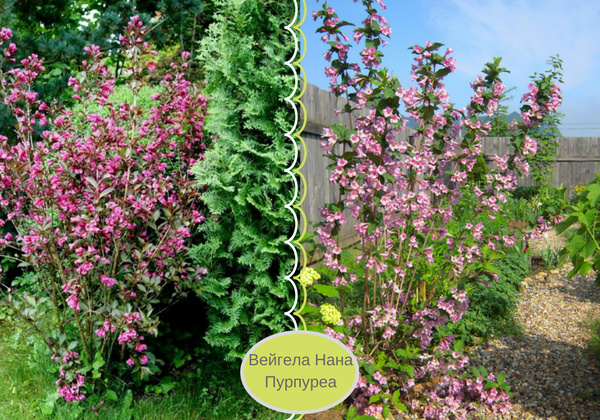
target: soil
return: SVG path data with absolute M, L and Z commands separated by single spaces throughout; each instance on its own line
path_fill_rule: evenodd
M 342 411 L 331 409 L 316 413 L 304 415 L 303 420 L 342 420 L 343 416 L 346 411 L 345 409 Z

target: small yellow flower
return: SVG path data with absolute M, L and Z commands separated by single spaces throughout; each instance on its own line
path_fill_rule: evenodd
M 320 311 L 323 321 L 328 324 L 338 325 L 341 320 L 341 314 L 333 305 L 329 304 L 324 304 L 320 306 Z
M 317 280 L 321 278 L 321 277 L 317 271 L 311 268 L 307 267 L 306 267 L 296 278 L 300 283 L 306 287 L 307 287 L 313 284 L 315 280 Z

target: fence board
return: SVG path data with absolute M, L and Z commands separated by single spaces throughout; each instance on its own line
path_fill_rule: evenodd
M 308 84 L 302 100 L 307 112 L 307 122 L 302 136 L 306 143 L 307 155 L 307 160 L 301 171 L 306 180 L 308 189 L 305 201 L 301 207 L 305 214 L 308 221 L 317 222 L 323 221 L 320 215 L 320 209 L 326 204 L 339 201 L 339 191 L 336 185 L 329 183 L 329 171 L 325 169 L 332 161 L 324 156 L 320 144 L 322 140 L 321 136 L 323 128 L 336 124 L 342 124 L 347 128 L 352 128 L 347 114 L 335 115 L 334 109 L 342 109 L 346 103 L 346 98 L 337 97 L 329 92 L 319 89 L 315 86 Z M 351 213 L 348 209 L 344 214 L 348 220 L 347 224 L 343 226 L 340 232 L 340 246 L 344 247 L 353 244 L 359 239 L 353 227 L 356 220 L 351 217 Z M 397 140 L 407 140 L 415 132 L 411 128 L 405 128 L 402 132 L 396 135 Z M 366 110 L 352 112 L 352 121 L 359 115 L 366 115 Z M 341 154 L 342 146 L 336 146 L 333 152 Z M 310 223 L 307 227 L 307 232 L 313 232 Z
M 600 173 L 600 138 L 580 137 L 562 137 L 555 139 L 559 144 L 556 161 L 552 167 L 553 171 L 550 184 L 555 187 L 563 186 L 567 187 L 584 184 L 588 183 L 595 178 L 595 172 Z M 483 154 L 487 164 L 493 166 L 492 159 L 495 154 L 501 155 L 510 153 L 511 149 L 508 145 L 509 143 L 508 138 L 483 138 Z M 529 186 L 536 184 L 530 176 L 518 181 L 520 186 Z

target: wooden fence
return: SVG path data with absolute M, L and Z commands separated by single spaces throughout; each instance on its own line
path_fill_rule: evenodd
M 323 128 L 329 127 L 334 124 L 342 124 L 347 128 L 351 128 L 348 114 L 335 115 L 334 110 L 342 110 L 347 102 L 345 98 L 338 97 L 309 83 L 305 92 L 301 99 L 306 109 L 307 115 L 307 121 L 302 136 L 306 144 L 307 160 L 301 171 L 307 182 L 307 193 L 306 198 L 301 207 L 309 222 L 321 222 L 320 210 L 325 204 L 339 201 L 339 195 L 337 186 L 329 183 L 329 172 L 326 168 L 332 161 L 326 157 L 320 145 Z M 340 244 L 343 248 L 355 242 L 359 239 L 353 227 L 356 220 L 352 218 L 350 212 L 346 210 L 345 215 L 349 222 L 344 225 L 340 233 Z M 396 137 L 405 140 L 415 132 L 411 129 L 406 129 Z M 360 114 L 365 115 L 366 111 L 352 113 L 352 121 Z M 336 146 L 335 152 L 341 154 L 341 146 Z M 307 228 L 307 232 L 312 232 L 310 224 Z
M 561 137 L 555 139 L 560 145 L 557 150 L 558 156 L 553 166 L 553 170 L 551 176 L 551 185 L 557 187 L 561 185 L 564 187 L 586 184 L 595 178 L 595 172 L 600 173 L 600 138 L 578 137 Z M 512 149 L 508 145 L 508 138 L 483 138 L 483 152 L 486 163 L 491 164 L 493 156 L 497 154 L 501 156 L 506 154 L 510 154 Z M 535 184 L 530 176 L 518 181 L 520 186 L 530 186 Z
M 306 143 L 307 159 L 302 171 L 307 183 L 307 195 L 302 207 L 308 221 L 321 222 L 320 210 L 325 204 L 338 201 L 338 190 L 336 186 L 329 183 L 329 171 L 325 169 L 332 161 L 324 156 L 320 145 L 323 128 L 340 123 L 351 129 L 348 114 L 335 115 L 334 110 L 342 110 L 347 100 L 338 97 L 309 83 L 302 99 L 307 112 L 307 121 L 302 136 Z M 566 187 L 588 183 L 594 178 L 596 172 L 600 173 L 600 138 L 590 138 L 570 137 L 557 139 L 560 145 L 552 176 L 552 185 Z M 492 158 L 496 153 L 500 156 L 511 152 L 507 138 L 484 138 L 482 141 L 484 158 L 488 164 L 492 165 Z M 349 212 L 345 214 L 349 220 L 340 233 L 340 245 L 344 247 L 357 241 L 358 237 L 353 228 L 353 221 Z M 405 141 L 416 132 L 406 127 L 398 137 Z M 519 181 L 519 185 L 524 186 L 534 185 L 533 180 L 529 177 Z M 307 231 L 312 231 L 309 224 Z M 337 152 L 341 151 L 337 145 Z

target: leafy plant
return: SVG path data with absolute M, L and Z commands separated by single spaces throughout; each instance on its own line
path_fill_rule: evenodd
M 504 102 L 512 100 L 513 96 L 508 96 L 508 93 L 517 89 L 517 87 L 515 86 L 505 90 L 500 96 L 498 104 L 498 108 L 494 112 L 490 119 L 491 126 L 488 135 L 490 137 L 510 137 L 510 124 L 507 120 L 508 114 L 508 106 L 501 104 Z
M 544 188 L 548 187 L 553 164 L 558 156 L 557 149 L 561 144 L 555 139 L 562 134 L 557 130 L 564 115 L 555 108 L 548 113 L 544 119 L 544 124 L 541 124 L 531 130 L 529 135 L 537 140 L 537 152 L 530 161 L 531 171 L 531 175 L 537 186 Z M 550 94 L 549 88 L 561 90 L 555 85 L 558 83 L 563 83 L 562 74 L 562 60 L 558 55 L 552 56 L 547 62 L 552 68 L 543 74 L 536 73 L 531 77 L 536 87 L 542 91 L 542 94 L 549 98 Z
M 320 212 L 325 222 L 315 230 L 325 251 L 323 263 L 334 274 L 330 285 L 321 282 L 309 288 L 319 295 L 319 307 L 308 305 L 303 308 L 312 329 L 322 331 L 345 342 L 355 353 L 360 362 L 361 379 L 353 396 L 353 414 L 360 416 L 388 416 L 392 410 L 407 411 L 409 406 L 427 418 L 463 417 L 474 404 L 487 401 L 493 410 L 506 411 L 509 404 L 504 382 L 492 375 L 474 377 L 463 373 L 469 359 L 461 353 L 464 343 L 439 331 L 449 322 L 458 322 L 467 310 L 469 302 L 465 286 L 482 274 L 491 280 L 498 280 L 494 262 L 502 258 L 501 247 L 513 247 L 517 237 L 504 232 L 500 235 L 487 235 L 483 218 L 494 219 L 506 197 L 505 192 L 515 189 L 518 175 L 529 173 L 527 159 L 536 152 L 536 140 L 528 136 L 529 130 L 561 103 L 560 90 L 537 77 L 525 96 L 521 122 L 511 138 L 512 156 L 495 156 L 496 168 L 487 174 L 485 188 L 474 186 L 472 192 L 475 203 L 463 220 L 455 216 L 469 176 L 481 152 L 481 139 L 489 132 L 490 124 L 477 120 L 483 114 L 492 115 L 505 88 L 499 77 L 505 71 L 495 57 L 472 84 L 474 94 L 466 110 L 455 109 L 442 82 L 456 68 L 450 47 L 442 54 L 440 42 L 410 47 L 415 58 L 412 75 L 419 87 L 406 88 L 382 66 L 384 38 L 390 36 L 392 30 L 375 5 L 385 8 L 380 0 L 362 0 L 367 17 L 360 26 L 353 29 L 355 42 L 364 41 L 361 64 L 348 62 L 349 38 L 342 29 L 353 24 L 341 19 L 327 3 L 312 16 L 323 21 L 319 31 L 328 45 L 326 74 L 331 77 L 331 91 L 339 96 L 355 89 L 356 107 L 348 102 L 343 111 L 348 114 L 357 109 L 367 109 L 363 115 L 351 118 L 351 130 L 338 124 L 324 130 L 322 145 L 327 157 L 332 160 L 330 182 L 340 186 L 340 201 L 325 206 Z M 354 227 L 360 238 L 360 253 L 355 257 L 361 268 L 356 275 L 344 262 L 344 252 L 338 243 L 340 227 L 347 222 L 346 209 L 358 220 Z M 413 144 L 394 136 L 405 125 L 398 108 L 403 102 L 410 116 L 418 122 Z M 416 392 L 415 383 L 429 384 L 426 391 Z M 444 183 L 445 172 L 451 173 L 450 186 Z M 337 144 L 344 144 L 342 153 L 334 153 Z
M 478 184 L 485 183 L 486 177 L 488 170 L 485 160 L 482 155 L 478 155 L 476 162 L 471 172 L 470 171 L 467 178 L 469 182 L 473 182 Z
M 558 264 L 559 258 L 557 250 L 553 247 L 549 245 L 542 250 L 542 254 L 541 254 L 544 264 L 544 266 L 548 269 L 555 267 Z
M 587 319 L 586 324 L 585 324 L 588 330 L 589 335 L 588 344 L 589 349 L 594 358 L 600 361 L 600 315 L 596 314 Z
M 516 302 L 522 281 L 530 272 L 529 258 L 520 250 L 514 248 L 508 251 L 506 259 L 499 260 L 496 264 L 497 280 L 490 282 L 482 277 L 479 282 L 471 283 L 467 288 L 469 299 L 469 306 L 466 312 L 458 322 L 446 326 L 440 335 L 454 335 L 464 341 L 466 345 L 473 345 L 482 340 L 488 340 L 495 336 L 507 334 L 512 335 L 519 335 L 523 331 L 514 317 L 516 310 Z
M 598 226 L 599 215 L 600 181 L 600 175 L 596 173 L 596 179 L 586 186 L 585 190 L 578 195 L 578 199 L 574 204 L 566 206 L 569 215 L 560 223 L 556 227 L 557 234 L 560 234 L 575 224 L 579 224 L 579 227 L 575 235 L 568 239 L 564 247 L 559 254 L 562 263 L 568 256 L 573 264 L 573 269 L 569 272 L 567 277 L 570 278 L 576 274 L 586 275 L 593 268 L 596 272 L 596 285 L 600 287 L 600 247 L 598 244 L 600 240 L 600 230 Z
M 132 102 L 114 103 L 110 101 L 116 82 L 104 64 L 102 54 L 97 46 L 86 47 L 88 59 L 82 63 L 83 73 L 68 82 L 79 105 L 75 111 L 43 103 L 32 88 L 37 76 L 44 72 L 43 64 L 34 53 L 18 66 L 2 72 L 0 96 L 18 120 L 15 130 L 18 142 L 12 145 L 5 136 L 0 136 L 0 181 L 2 188 L 0 204 L 7 216 L 0 223 L 11 222 L 18 234 L 6 233 L 0 242 L 3 257 L 15 259 L 33 272 L 15 280 L 14 290 L 6 286 L 0 289 L 4 302 L 43 339 L 59 368 L 58 392 L 67 402 L 80 401 L 92 394 L 111 394 L 109 375 L 146 377 L 156 371 L 154 354 L 148 352 L 143 336 L 156 334 L 159 319 L 153 312 L 156 302 L 171 300 L 197 283 L 205 269 L 190 266 L 187 256 L 187 239 L 193 226 L 202 220 L 199 195 L 189 170 L 203 149 L 203 124 L 207 100 L 183 76 L 190 54 L 183 53 L 180 61 L 173 64 L 171 73 L 163 79 L 161 91 L 152 96 L 153 106 L 144 117 L 137 108 L 136 99 L 154 67 L 152 48 L 144 39 L 149 30 L 134 16 L 119 41 L 128 60 Z M 4 61 L 10 61 L 16 47 L 10 42 L 11 31 L 4 27 L 0 32 Z M 31 278 L 37 283 L 30 294 L 24 287 L 31 288 Z M 38 139 L 34 133 L 37 127 L 44 130 Z M 176 163 L 176 170 L 166 171 L 167 165 Z

